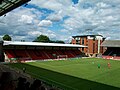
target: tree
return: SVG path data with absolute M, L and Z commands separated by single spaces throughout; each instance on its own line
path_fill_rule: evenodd
M 61 40 L 55 40 L 57 41 L 50 40 L 50 43 L 60 43 L 65 44 L 65 42 Z
M 10 41 L 13 39 L 7 34 L 3 36 L 3 40 Z
M 58 40 L 54 42 L 56 43 L 60 43 L 64 44 L 64 41 Z
M 53 41 L 55 40 L 50 40 L 48 36 L 43 35 L 39 35 L 33 42 L 42 42 L 47 43 L 45 42 L 50 43 L 63 43 L 64 45 L 64 41 L 59 40 Z
M 51 40 L 50 39 L 50 43 L 57 43 L 55 41 Z
M 41 35 L 37 37 L 34 41 L 35 42 L 46 42 L 44 43 L 49 42 L 50 42 L 50 41 L 49 37 L 44 35 Z

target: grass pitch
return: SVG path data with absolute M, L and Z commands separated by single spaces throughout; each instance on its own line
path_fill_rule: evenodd
M 107 60 L 94 58 L 87 58 L 83 59 L 76 59 L 68 60 L 50 61 L 46 61 L 34 62 L 14 64 L 10 64 L 10 66 L 16 67 L 20 69 L 21 69 L 24 67 L 26 67 L 26 72 L 32 75 L 33 77 L 38 78 L 39 78 L 48 82 L 56 85 L 65 89 L 70 90 L 108 90 L 120 90 L 120 61 Z M 107 63 L 110 62 L 111 67 L 109 68 L 108 69 Z M 100 68 L 98 68 L 98 63 L 100 66 Z

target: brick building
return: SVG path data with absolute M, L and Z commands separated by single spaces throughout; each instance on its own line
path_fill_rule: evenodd
M 104 52 L 103 47 L 101 47 L 101 43 L 106 39 L 101 35 L 82 35 L 78 36 L 71 36 L 73 37 L 72 42 L 72 44 L 78 44 L 87 46 L 87 48 L 81 48 L 80 51 L 85 53 L 86 55 L 91 56 L 97 56 L 95 55 L 100 54 Z

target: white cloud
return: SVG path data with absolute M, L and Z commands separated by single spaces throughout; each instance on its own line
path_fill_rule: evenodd
M 80 0 L 78 4 L 73 8 L 76 10 L 71 9 L 72 13 L 75 13 L 73 14 L 69 14 L 70 18 L 66 19 L 64 23 L 64 27 L 69 30 L 68 31 L 68 32 L 72 30 L 74 31 L 72 32 L 78 32 L 76 33 L 82 34 L 86 32 L 86 34 L 89 33 L 84 30 L 87 29 L 93 29 L 92 32 L 95 33 L 103 32 L 102 34 L 105 35 L 104 33 L 106 30 L 106 33 L 108 33 L 114 30 L 113 34 L 114 32 L 117 36 L 118 35 L 115 31 L 120 29 L 120 25 L 118 26 L 120 18 L 120 16 L 118 16 L 120 13 L 119 8 L 118 8 L 116 3 L 114 8 L 113 6 L 112 8 L 112 4 L 114 3 L 108 3 L 107 0 L 105 1 L 107 2 L 102 2 L 101 0 L 101 2 L 97 0 L 96 1 L 94 0 L 91 1 L 87 0 Z M 79 5 L 85 6 L 86 2 L 92 5 L 88 5 L 88 8 L 84 8 Z M 116 36 L 114 35 L 114 38 L 111 33 L 110 36 L 109 34 L 109 36 L 113 38 L 113 39 L 117 39 L 115 38 Z M 112 25 L 116 24 L 114 25 L 117 25 L 113 27 Z M 120 35 L 119 38 L 120 40 Z M 119 0 L 118 2 L 120 2 Z
M 29 8 L 21 7 L 7 14 L 6 17 L 0 17 L 0 29 L 3 31 L 0 31 L 0 35 L 6 34 L 7 33 L 11 35 L 13 36 L 11 37 L 17 37 L 28 38 L 28 40 L 31 40 L 35 38 L 37 36 L 35 35 L 43 34 L 47 35 L 51 38 L 53 39 L 58 38 L 62 40 L 63 38 L 63 40 L 70 39 L 67 37 L 72 37 L 70 36 L 80 34 L 84 34 L 91 33 L 89 32 L 88 32 L 84 29 L 93 29 L 91 32 L 93 33 L 97 33 L 102 34 L 105 36 L 110 37 L 110 39 L 120 39 L 119 31 L 120 27 L 120 0 L 79 0 L 78 4 L 73 5 L 72 0 L 33 0 L 28 3 L 36 6 L 39 8 L 51 10 L 54 12 L 50 13 L 46 13 L 49 14 L 43 19 L 44 12 L 41 12 L 40 10 L 33 8 Z M 58 24 L 58 20 L 62 28 L 59 30 L 52 25 Z M 52 27 L 53 29 L 55 31 L 52 31 Z M 48 29 L 51 28 L 51 30 Z M 66 17 L 68 18 L 63 18 Z
M 48 33 L 43 33 L 53 39 L 57 39 L 57 37 L 56 33 L 50 30 L 45 31 Z
M 51 26 L 52 24 L 53 23 L 49 20 L 42 20 L 38 25 L 38 26 L 43 27 Z
M 35 0 L 30 1 L 32 2 L 28 2 L 42 8 L 45 8 L 56 11 L 60 11 L 62 9 L 66 8 L 66 6 L 68 6 L 72 4 L 72 0 L 63 0 L 65 1 L 61 0 L 39 0 L 41 1 Z
M 43 34 L 39 31 L 33 31 L 35 32 L 31 31 L 29 32 L 28 33 L 28 34 L 33 36 L 37 36 Z
M 35 9 L 31 9 L 30 7 L 30 9 L 22 7 L 21 7 L 17 9 L 12 11 L 5 15 L 7 16 L 3 17 L 5 16 L 0 17 L 0 35 L 9 34 L 11 37 L 12 35 L 13 40 L 21 40 L 23 39 L 27 41 L 33 41 L 38 35 L 43 34 L 47 34 L 47 29 L 41 28 L 43 27 L 38 27 L 39 22 L 40 24 L 40 20 L 39 18 L 41 17 L 42 13 L 39 11 Z M 51 22 L 47 20 L 47 24 L 45 22 L 45 26 L 46 25 L 50 25 Z
M 63 30 L 59 30 L 64 33 L 68 32 L 69 31 L 65 29 L 61 29 Z
M 61 15 L 62 11 L 58 11 L 60 12 L 50 14 L 46 19 L 57 22 L 61 20 L 62 20 L 63 16 Z
M 97 3 L 96 6 L 100 8 L 107 8 L 111 6 L 105 3 L 101 2 L 99 3 Z
M 22 21 L 20 22 L 31 24 L 33 22 L 33 18 L 30 16 L 26 15 L 22 15 L 19 21 Z

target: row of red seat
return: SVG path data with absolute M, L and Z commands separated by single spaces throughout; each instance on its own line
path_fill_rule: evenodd
M 67 55 L 67 58 L 73 58 L 81 54 L 82 53 L 78 50 L 29 50 L 31 49 L 27 50 L 20 50 L 13 49 L 9 50 L 5 50 L 5 52 L 9 59 L 10 58 L 31 58 L 33 60 L 38 60 L 43 59 L 41 60 L 46 59 L 57 59 L 57 56 L 60 55 Z

